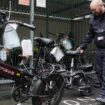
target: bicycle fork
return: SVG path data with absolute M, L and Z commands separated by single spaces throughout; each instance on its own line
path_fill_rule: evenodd
M 72 58 L 71 61 L 71 68 L 69 72 L 68 70 L 68 75 L 69 79 L 67 79 L 67 85 L 71 87 L 69 88 L 72 88 L 73 77 L 73 73 L 74 63 L 74 58 Z

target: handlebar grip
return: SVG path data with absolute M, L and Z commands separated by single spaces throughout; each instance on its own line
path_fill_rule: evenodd
M 25 23 L 17 21 L 18 24 L 22 26 L 26 27 L 34 31 L 36 27 L 27 23 Z
M 30 25 L 30 24 L 18 21 L 12 20 L 10 20 L 6 22 L 1 26 L 4 26 L 8 24 L 9 23 L 16 23 L 24 27 L 26 27 L 34 31 L 36 27 L 34 25 Z

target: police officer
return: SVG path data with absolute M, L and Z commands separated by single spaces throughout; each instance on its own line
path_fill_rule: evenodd
M 96 72 L 100 82 L 102 84 L 101 86 L 101 90 L 99 95 L 96 99 L 96 101 L 98 101 L 104 103 L 105 103 L 105 9 L 104 4 L 102 0 L 92 0 L 92 2 L 90 4 L 90 10 L 92 13 L 92 14 L 89 24 L 90 24 L 89 26 L 89 30 L 83 42 L 77 49 L 79 51 L 82 53 L 83 53 L 84 49 L 86 49 L 88 44 L 92 42 L 93 39 L 96 46 Z

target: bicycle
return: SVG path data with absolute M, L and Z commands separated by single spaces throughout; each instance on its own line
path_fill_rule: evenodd
M 93 65 L 88 63 L 89 64 L 82 64 L 81 57 L 82 56 L 79 52 L 72 50 L 68 51 L 64 51 L 64 49 L 61 49 L 59 44 L 55 44 L 55 43 L 51 45 L 49 49 L 50 49 L 52 56 L 53 54 L 57 61 L 59 62 L 51 63 L 53 62 L 47 63 L 49 66 L 50 68 L 48 69 L 53 71 L 53 73 L 57 73 L 63 76 L 63 77 L 65 81 L 65 87 L 69 89 L 75 88 L 76 89 L 81 93 L 79 94 L 85 95 L 87 96 L 92 94 L 93 92 L 94 82 L 92 78 L 87 75 L 87 73 L 90 73 L 93 69 Z M 40 42 L 43 39 L 43 41 L 47 38 L 39 38 L 39 36 L 37 40 Z M 78 58 L 78 60 L 75 65 L 75 58 Z M 43 75 L 47 73 L 44 72 L 46 71 L 42 72 Z M 71 59 L 66 60 L 69 56 Z M 69 62 L 67 62 L 65 64 L 65 60 Z M 60 52 L 61 54 L 62 57 L 60 57 Z M 67 64 L 72 64 L 68 66 Z M 46 69 L 42 67 L 41 69 Z M 59 52 L 57 55 L 57 51 Z M 52 71 L 47 72 L 49 73 Z M 44 46 L 43 43 L 42 46 Z M 43 48 L 42 51 L 44 51 Z M 55 50 L 55 55 L 54 53 Z M 51 59 L 51 54 L 50 57 Z M 42 66 L 38 67 L 39 68 Z M 52 52 L 51 50 L 52 48 Z M 39 74 L 41 74 L 40 72 Z M 48 57 L 48 54 L 47 55 Z
M 93 65 L 91 64 L 82 64 L 81 59 L 81 55 L 78 51 L 72 50 L 67 51 L 63 49 L 62 50 L 61 44 L 56 44 L 52 50 L 51 53 L 55 58 L 59 65 L 57 65 L 59 69 L 58 70 L 55 68 L 56 70 L 54 71 L 59 73 L 64 77 L 65 81 L 65 88 L 70 89 L 74 88 L 75 89 L 80 92 L 80 94 L 87 96 L 91 95 L 93 92 L 94 82 L 92 78 L 87 75 L 87 73 L 90 73 L 93 69 Z M 61 56 L 59 55 L 61 54 L 57 53 L 57 51 L 62 53 Z M 75 62 L 75 61 L 78 57 L 78 61 Z M 60 58 L 61 59 L 58 59 L 58 55 Z M 70 59 L 67 58 L 71 57 L 70 58 Z M 62 55 L 63 53 L 63 57 Z M 61 69 L 62 67 L 62 71 Z
M 36 69 L 38 64 L 39 59 L 41 55 L 40 55 L 43 48 L 43 45 L 46 46 L 51 44 L 52 43 L 51 39 L 49 42 L 47 42 L 48 40 L 37 38 L 38 39 L 34 39 L 38 42 L 39 39 L 41 41 L 38 43 L 42 46 L 40 50 L 40 52 L 36 58 L 35 64 L 35 68 L 30 68 L 28 69 L 32 69 L 32 73 L 28 72 L 26 68 L 24 69 L 18 69 L 7 64 L 1 61 L 0 64 L 0 76 L 3 76 L 4 78 L 8 78 L 15 81 L 15 87 L 12 93 L 12 95 L 13 99 L 17 102 L 23 102 L 30 98 L 31 96 L 32 100 L 32 105 L 41 105 L 45 104 L 58 105 L 62 97 L 64 89 L 64 80 L 62 76 L 56 73 L 52 73 L 47 76 L 46 78 L 42 78 L 42 76 L 38 75 L 38 69 Z
M 49 48 L 51 52 L 47 52 L 50 53 L 51 53 L 50 57 L 50 59 L 52 54 L 53 56 L 54 56 L 56 60 L 52 60 L 57 62 L 51 62 L 49 63 L 49 67 L 52 67 L 48 69 L 53 71 L 53 73 L 57 73 L 63 76 L 63 77 L 65 81 L 65 86 L 67 89 L 71 89 L 73 88 L 77 89 L 80 93 L 81 94 L 87 96 L 91 95 L 93 92 L 94 82 L 92 78 L 87 75 L 87 73 L 90 73 L 93 69 L 93 65 L 88 63 L 89 64 L 82 64 L 81 57 L 82 56 L 79 52 L 72 50 L 68 51 L 64 50 L 64 47 L 63 50 L 61 44 L 55 44 L 55 43 L 51 45 L 50 48 Z M 38 38 L 39 43 L 41 41 L 39 40 L 45 39 L 47 38 Z M 78 60 L 75 64 L 75 58 L 77 59 L 78 57 Z M 43 75 L 46 73 L 42 72 Z M 67 59 L 69 57 L 72 59 Z M 43 48 L 42 51 L 44 51 Z M 39 69 L 41 67 L 40 65 Z M 66 60 L 67 62 L 64 61 Z M 49 73 L 51 72 L 50 70 Z M 43 44 L 42 45 L 43 47 Z M 48 57 L 48 54 L 47 55 Z M 52 51 L 51 50 L 52 49 Z
M 64 86 L 64 80 L 62 76 L 58 74 L 54 74 L 52 73 L 48 75 L 44 78 L 41 77 L 43 76 L 38 75 L 37 66 L 39 63 L 40 56 L 41 56 L 39 52 L 38 56 L 36 56 L 36 61 L 34 62 L 35 64 L 35 68 L 17 68 L 5 63 L 5 62 L 0 59 L 0 76 L 13 80 L 15 83 L 14 90 L 13 88 L 12 94 L 12 98 L 17 102 L 21 102 L 21 103 L 29 99 L 30 97 L 32 100 L 32 105 L 43 105 L 45 103 L 53 105 L 58 105 L 62 97 Z M 13 20 L 14 21 L 10 20 L 9 21 L 5 21 L 1 22 L 1 31 L 3 31 L 2 35 L 4 35 L 4 33 L 8 25 L 11 24 L 12 27 L 9 28 L 10 30 L 13 26 L 15 28 L 13 25 L 13 24 L 17 24 L 30 29 L 34 31 L 35 30 L 35 26 L 25 23 Z M 46 47 L 52 43 L 52 40 L 48 41 L 48 40 L 41 39 L 39 43 L 42 47 L 42 49 L 44 44 Z M 32 72 L 31 73 L 27 70 L 32 70 Z M 11 32 L 11 30 L 7 31 L 5 32 Z M 12 30 L 15 32 L 16 34 L 16 30 Z M 3 17 L 0 18 L 4 18 L 4 15 L 3 13 L 3 16 Z M 2 13 L 0 13 L 0 17 L 2 14 Z M 5 46 L 1 46 L 4 48 L 5 48 Z M 40 48 L 40 53 L 42 51 Z M 35 40 L 38 41 L 38 40 L 39 39 Z M 12 32 L 11 34 L 13 34 Z M 8 44 L 7 45 L 8 47 Z
M 50 39 L 41 37 L 35 37 L 34 40 L 38 43 L 39 49 L 38 55 L 34 58 L 36 58 L 35 60 L 36 64 L 35 62 L 34 65 L 35 63 L 34 68 L 36 68 L 37 75 L 38 76 L 36 77 L 41 79 L 38 81 L 36 82 L 40 83 L 40 80 L 42 80 L 43 81 L 41 85 L 40 86 L 36 85 L 38 86 L 32 86 L 35 88 L 32 90 L 38 90 L 33 92 L 35 94 L 37 94 L 41 96 L 40 98 L 36 98 L 32 97 L 32 101 L 34 104 L 35 105 L 35 104 L 39 105 L 37 104 L 41 105 L 42 101 L 46 104 L 57 105 L 58 105 L 62 97 L 63 97 L 64 87 L 65 83 L 64 85 L 64 79 L 60 74 L 56 73 L 54 73 L 53 65 L 49 64 L 51 63 L 46 62 L 44 56 L 42 54 L 45 48 L 52 47 L 54 43 L 54 41 Z M 44 95 L 44 97 L 43 99 L 41 95 Z M 34 71 L 33 74 L 36 74 Z M 48 98 L 47 99 L 47 100 L 44 99 Z M 41 56 L 41 60 L 40 58 Z M 39 60 L 39 64 L 38 62 Z

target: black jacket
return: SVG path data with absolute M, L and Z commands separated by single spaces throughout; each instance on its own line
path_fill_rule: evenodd
M 89 30 L 87 34 L 88 35 L 86 35 L 84 40 L 80 46 L 81 49 L 83 49 L 87 48 L 87 45 L 93 41 L 91 40 L 94 40 L 94 44 L 95 42 L 97 48 L 105 48 L 105 11 L 101 16 L 97 16 L 93 15 L 92 16 L 89 23 Z

